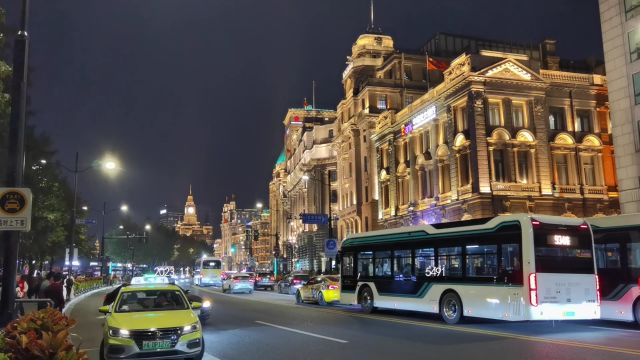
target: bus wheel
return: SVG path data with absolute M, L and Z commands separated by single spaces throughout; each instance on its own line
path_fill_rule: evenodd
M 461 300 L 458 295 L 454 292 L 447 292 L 442 298 L 440 304 L 440 314 L 442 318 L 446 323 L 451 324 L 455 324 L 459 323 L 462 317 L 463 309 Z
M 366 286 L 361 290 L 359 298 L 359 303 L 361 307 L 363 312 L 368 314 L 372 312 L 374 308 L 374 296 L 370 287 Z
M 635 303 L 634 307 L 634 311 L 635 319 L 638 325 L 640 325 L 640 298 L 638 298 Z

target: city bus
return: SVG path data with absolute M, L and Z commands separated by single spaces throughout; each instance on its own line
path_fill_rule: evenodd
M 199 286 L 208 286 L 206 285 L 221 286 L 222 284 L 221 276 L 222 268 L 222 263 L 221 259 L 213 257 L 202 257 L 196 261 L 194 268 L 196 276 L 194 276 L 194 283 Z M 196 273 L 199 268 L 199 274 Z
M 602 319 L 632 322 L 640 323 L 640 214 L 622 215 L 590 218 L 586 220 L 591 224 L 594 237 L 596 261 L 602 294 L 601 315 Z
M 395 309 L 439 313 L 444 321 L 451 324 L 458 323 L 464 316 L 514 321 L 538 320 L 598 319 L 600 315 L 598 280 L 596 276 L 592 233 L 588 224 L 582 219 L 541 215 L 515 214 L 473 220 L 406 227 L 351 235 L 344 240 L 341 249 L 341 301 L 360 306 L 367 313 L 376 308 Z

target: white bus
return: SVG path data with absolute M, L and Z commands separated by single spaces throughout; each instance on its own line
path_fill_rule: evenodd
M 341 302 L 359 304 L 366 313 L 376 308 L 384 308 L 439 313 L 444 321 L 451 324 L 459 322 L 464 316 L 516 321 L 525 320 L 598 319 L 600 315 L 598 284 L 593 253 L 592 233 L 588 224 L 581 219 L 539 215 L 517 214 L 480 219 L 377 231 L 349 236 L 343 243 L 341 249 Z
M 205 286 L 209 285 L 218 286 L 222 286 L 221 274 L 222 272 L 222 260 L 218 258 L 212 257 L 202 257 L 196 261 L 194 268 L 194 284 L 200 286 Z
M 602 295 L 601 314 L 602 319 L 623 321 L 640 323 L 640 213 L 614 216 L 590 218 L 586 220 L 591 224 L 594 237 L 596 260 Z

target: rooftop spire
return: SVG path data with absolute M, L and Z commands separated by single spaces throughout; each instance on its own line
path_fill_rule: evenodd
M 382 30 L 380 27 L 376 27 L 374 23 L 374 4 L 373 0 L 370 0 L 370 23 L 367 28 L 367 33 L 378 34 L 382 34 Z
M 189 194 L 190 195 L 192 195 L 192 186 L 190 183 Z

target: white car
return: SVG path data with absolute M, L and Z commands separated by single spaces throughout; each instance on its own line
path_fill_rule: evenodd
M 246 292 L 250 294 L 253 292 L 254 284 L 249 275 L 250 274 L 242 273 L 231 274 L 222 284 L 222 289 L 223 293 L 230 292 L 230 293 L 237 292 Z

